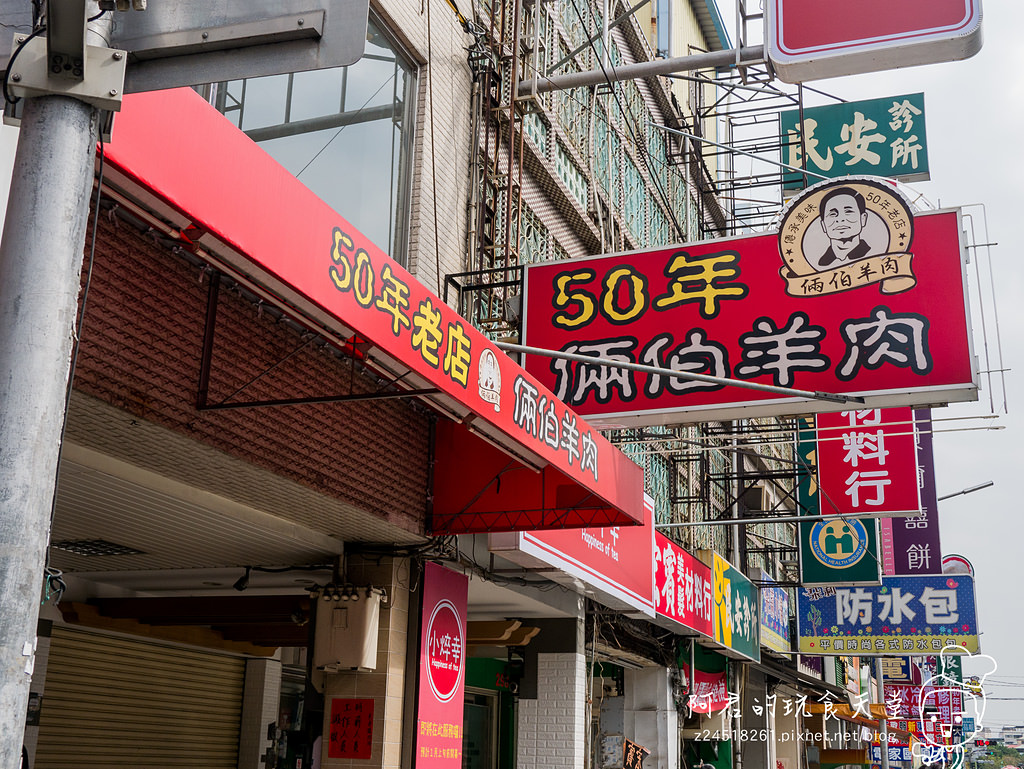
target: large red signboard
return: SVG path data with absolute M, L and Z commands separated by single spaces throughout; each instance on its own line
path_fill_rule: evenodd
M 416 766 L 422 769 L 457 769 L 462 766 L 462 744 L 467 616 L 468 578 L 429 561 L 425 566 L 420 644 L 419 691 L 417 711 Z
M 769 56 L 783 81 L 795 82 L 966 58 L 981 48 L 981 0 L 859 0 L 855 2 L 823 2 L 819 0 L 768 0 Z
M 705 242 L 641 252 L 529 266 L 526 270 L 525 343 L 532 347 L 814 392 L 845 393 L 865 398 L 856 408 L 973 400 L 977 391 L 969 333 L 958 211 L 944 211 L 913 217 L 892 188 L 879 183 L 842 180 L 809 189 L 790 209 L 778 234 Z M 840 403 L 683 379 L 531 354 L 525 367 L 560 398 L 601 427 L 628 426 L 838 410 Z M 850 226 L 823 223 L 827 213 L 845 200 L 867 202 L 867 212 L 856 217 L 857 245 L 847 250 Z
M 480 435 L 523 461 L 522 466 L 545 471 L 545 488 L 565 491 L 565 504 L 515 500 L 515 510 L 496 504 L 472 521 L 477 528 L 543 528 L 551 525 L 632 524 L 641 519 L 643 472 L 472 326 L 328 206 L 193 91 L 181 90 L 127 96 L 113 142 L 107 149 L 110 182 L 133 193 L 164 218 L 188 232 L 188 238 L 263 288 L 292 315 L 326 330 L 338 344 L 354 350 L 374 369 L 393 375 L 463 421 L 453 430 L 474 433 L 457 446 L 483 446 Z M 435 531 L 465 532 L 458 516 L 468 505 L 458 494 L 459 457 L 441 456 L 434 501 Z M 590 499 L 583 516 L 574 513 L 583 497 Z

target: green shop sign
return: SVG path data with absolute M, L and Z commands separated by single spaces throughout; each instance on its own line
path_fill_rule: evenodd
M 698 552 L 698 557 L 712 568 L 713 596 L 713 638 L 719 644 L 737 655 L 756 662 L 760 662 L 760 629 L 758 588 L 743 574 L 715 552 L 706 550 Z
M 782 161 L 790 166 L 802 168 L 801 158 L 806 154 L 806 170 L 818 175 L 808 177 L 809 185 L 819 181 L 821 176 L 829 178 L 865 174 L 895 178 L 904 181 L 924 181 L 929 179 L 929 171 L 925 122 L 924 93 L 913 94 L 805 108 L 803 123 L 801 128 L 798 110 L 786 110 L 779 115 L 783 149 Z M 785 173 L 783 189 L 799 189 L 805 186 L 801 173 Z

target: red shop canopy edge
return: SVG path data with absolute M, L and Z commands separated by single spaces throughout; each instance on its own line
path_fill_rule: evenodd
M 403 389 L 427 391 L 419 396 L 444 416 L 436 427 L 434 480 L 428 529 L 436 534 L 638 524 L 643 521 L 643 472 L 639 468 L 483 335 L 327 205 L 191 89 L 127 95 L 105 155 L 107 165 L 105 183 L 175 238 L 270 302 L 342 347 L 369 342 L 364 363 Z

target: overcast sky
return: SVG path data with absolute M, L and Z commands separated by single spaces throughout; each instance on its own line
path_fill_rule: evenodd
M 1009 414 L 1003 413 L 1001 388 L 990 391 L 985 380 L 980 402 L 935 410 L 935 418 L 991 415 L 990 393 L 1000 418 L 937 422 L 935 441 L 939 497 L 990 480 L 994 487 L 939 503 L 943 552 L 966 555 L 975 566 L 983 651 L 995 659 L 999 668 L 992 678 L 1006 680 L 1015 675 L 1020 688 L 986 687 L 991 697 L 1022 697 L 1022 702 L 989 700 L 986 722 L 1024 724 L 1024 654 L 1020 652 L 1024 626 L 1024 598 L 1021 591 L 1024 544 L 1018 485 L 1024 475 L 1024 453 L 1020 449 L 1024 388 L 1018 371 L 1024 340 L 1024 237 L 1022 233 L 1024 198 L 1020 176 L 1024 169 L 1024 78 L 1021 36 L 1024 31 L 1024 4 L 1019 0 L 984 0 L 984 44 L 981 52 L 969 60 L 817 82 L 813 84 L 848 100 L 924 92 L 931 181 L 910 185 L 942 207 L 982 204 L 986 207 L 965 209 L 974 215 L 977 242 L 985 242 L 984 216 L 987 212 L 989 242 L 999 243 L 991 251 L 999 325 L 994 327 L 989 296 L 987 346 L 993 354 L 1001 341 L 1005 366 L 1015 369 L 1006 374 Z M 978 286 L 972 286 L 976 353 L 984 351 L 975 293 Z M 943 431 L 997 424 L 1002 430 Z M 983 283 L 988 281 L 985 259 L 981 262 Z M 731 6 L 731 0 L 720 0 L 723 11 Z M 968 279 L 975 282 L 973 264 Z

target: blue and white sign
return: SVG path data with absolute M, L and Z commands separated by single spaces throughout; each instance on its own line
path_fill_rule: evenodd
M 913 761 L 912 748 L 904 746 L 889 746 L 887 750 L 889 761 L 909 762 Z M 873 761 L 880 762 L 882 757 L 881 750 L 881 746 L 871 746 L 871 757 Z
M 761 600 L 760 625 L 760 642 L 762 646 L 779 652 L 788 653 L 792 651 L 792 645 L 790 635 L 789 608 L 789 596 L 785 589 L 778 587 L 771 586 L 774 581 L 769 575 L 762 571 L 760 596 Z
M 960 646 L 973 653 L 979 649 L 973 577 L 958 574 L 905 577 L 884 577 L 881 586 L 806 588 L 798 592 L 798 651 L 809 654 L 874 656 L 935 654 L 948 646 Z

